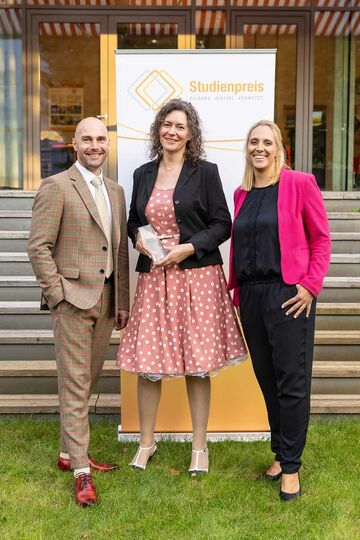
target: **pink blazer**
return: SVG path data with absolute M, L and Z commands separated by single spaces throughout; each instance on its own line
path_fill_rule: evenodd
M 310 291 L 314 296 L 318 296 L 321 291 L 324 279 L 330 263 L 331 246 L 329 226 L 322 196 L 313 175 L 287 169 L 283 169 L 280 176 L 278 200 L 278 222 L 282 277 L 286 284 L 300 284 Z M 229 289 L 234 289 L 234 304 L 239 306 L 239 290 L 235 274 L 233 254 L 233 232 L 231 233 Z M 238 214 L 248 192 L 238 187 L 234 194 L 234 222 Z

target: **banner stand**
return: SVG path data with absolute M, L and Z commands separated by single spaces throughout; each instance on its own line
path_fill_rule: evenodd
M 117 138 L 118 154 L 118 181 L 124 188 L 128 206 L 131 199 L 133 171 L 142 164 L 148 162 L 147 147 L 150 126 L 156 113 L 169 99 L 180 98 L 191 102 L 199 112 L 203 128 L 204 145 L 208 160 L 217 164 L 230 211 L 232 212 L 234 190 L 240 185 L 244 166 L 244 156 L 243 147 L 246 133 L 250 125 L 261 119 L 274 120 L 276 49 L 237 49 L 219 50 L 115 50 L 116 58 Z M 269 425 L 264 401 L 253 371 L 250 358 L 241 365 L 222 369 L 212 380 L 212 395 L 207 438 L 211 441 L 229 440 L 248 441 L 269 439 Z M 156 438 L 180 441 L 190 440 L 191 420 L 188 406 L 184 379 L 164 379 L 156 426 Z M 121 425 L 118 432 L 118 441 L 137 441 L 139 428 L 137 409 L 137 376 L 123 370 L 121 377 Z M 129 245 L 130 257 L 131 297 L 133 298 L 137 277 L 135 266 L 138 253 Z M 229 241 L 221 246 L 225 273 L 228 266 Z

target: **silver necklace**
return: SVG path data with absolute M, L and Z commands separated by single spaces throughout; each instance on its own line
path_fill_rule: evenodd
M 164 166 L 167 172 L 171 172 L 173 170 L 177 167 L 181 165 L 181 167 L 183 162 L 180 162 L 178 163 L 172 167 L 167 167 L 164 162 Z

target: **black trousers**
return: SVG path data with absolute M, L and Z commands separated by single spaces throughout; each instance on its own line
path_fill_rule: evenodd
M 310 317 L 306 318 L 305 311 L 295 320 L 293 314 L 284 315 L 290 307 L 282 309 L 281 304 L 298 293 L 296 287 L 285 283 L 272 281 L 273 282 L 243 282 L 240 287 L 240 312 L 242 325 L 257 379 L 265 399 L 271 432 L 271 447 L 276 460 L 280 462 L 282 471 L 289 474 L 297 472 L 301 465 L 301 457 L 305 444 L 310 412 L 310 399 L 312 364 L 314 337 L 316 299 L 313 300 Z

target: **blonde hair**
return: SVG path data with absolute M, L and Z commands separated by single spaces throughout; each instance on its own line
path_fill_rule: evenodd
M 244 150 L 245 148 L 246 163 L 241 186 L 244 191 L 249 191 L 253 188 L 255 179 L 253 168 L 249 160 L 248 146 L 251 134 L 254 129 L 260 126 L 269 127 L 272 131 L 277 151 L 275 162 L 274 178 L 272 184 L 276 184 L 279 180 L 280 174 L 282 168 L 291 168 L 287 165 L 286 161 L 281 132 L 277 124 L 268 120 L 260 120 L 252 125 L 247 132 Z

